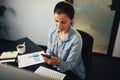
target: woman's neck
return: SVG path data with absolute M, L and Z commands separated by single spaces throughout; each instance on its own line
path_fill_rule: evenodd
M 62 41 L 64 40 L 67 33 L 68 32 L 59 32 L 58 34 L 58 38 L 61 42 Z

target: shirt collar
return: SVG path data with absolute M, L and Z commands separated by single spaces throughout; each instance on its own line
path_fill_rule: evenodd
M 70 26 L 65 38 L 63 42 L 69 41 L 71 39 L 72 31 L 72 26 Z
M 69 29 L 64 40 L 62 41 L 65 42 L 71 40 L 71 36 L 73 33 L 71 24 L 69 28 Z M 56 39 L 58 36 L 58 29 L 56 27 L 55 35 L 56 33 Z

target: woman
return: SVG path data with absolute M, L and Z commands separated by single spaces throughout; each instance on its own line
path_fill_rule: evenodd
M 46 55 L 50 55 L 51 57 L 52 58 L 48 58 L 43 56 L 44 61 L 48 64 L 51 65 L 61 72 L 65 73 L 67 75 L 64 80 L 83 80 L 85 77 L 85 69 L 83 63 L 83 61 L 81 55 L 82 43 L 82 39 L 79 33 L 74 29 L 73 28 L 71 25 L 72 21 L 73 23 L 74 15 L 74 9 L 72 5 L 64 1 L 57 3 L 54 9 L 54 16 L 56 27 L 54 27 L 50 30 L 49 34 L 48 43 L 48 47 Z

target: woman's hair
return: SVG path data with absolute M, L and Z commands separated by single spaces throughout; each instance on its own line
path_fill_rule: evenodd
M 60 1 L 62 2 L 57 3 L 54 9 L 54 15 L 55 13 L 60 14 L 65 14 L 72 20 L 74 16 L 75 13 L 74 10 L 73 6 L 69 3 L 64 1 Z

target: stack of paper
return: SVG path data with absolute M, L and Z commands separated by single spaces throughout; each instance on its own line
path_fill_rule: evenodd
M 44 51 L 38 51 L 40 52 L 28 53 L 23 55 L 19 55 L 18 58 L 18 67 L 21 68 L 33 65 L 44 62 L 42 58 L 41 54 L 44 54 Z
M 17 57 L 18 53 L 17 51 L 10 51 L 6 52 L 3 52 L 0 57 L 0 63 L 7 62 L 14 62 L 16 57 Z
M 42 76 L 50 78 L 50 80 L 63 80 L 66 75 L 66 74 L 61 73 L 51 69 L 41 66 L 34 72 L 34 73 L 38 74 Z

